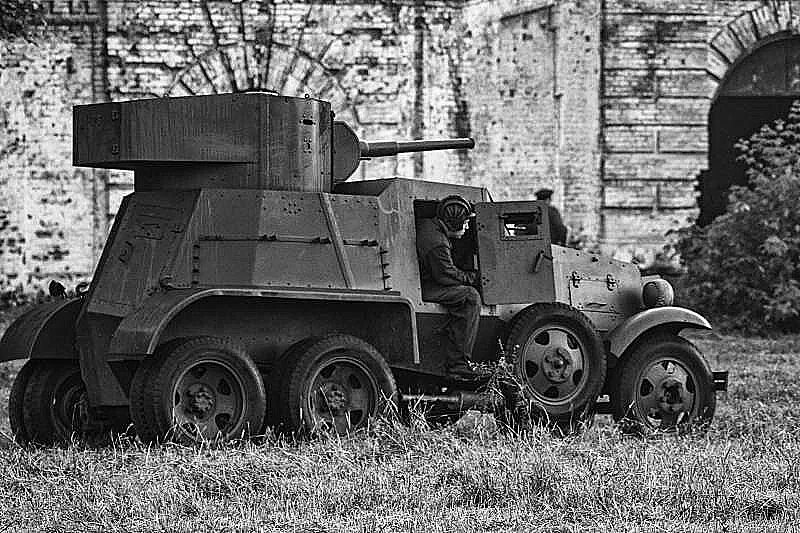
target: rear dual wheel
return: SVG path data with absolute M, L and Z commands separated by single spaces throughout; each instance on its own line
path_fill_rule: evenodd
M 152 357 L 141 364 L 131 385 L 130 409 L 135 428 L 143 441 L 173 440 L 188 443 L 243 438 L 258 432 L 263 424 L 266 407 L 266 395 L 263 381 L 252 359 L 239 347 L 225 340 L 213 337 L 196 337 L 171 342 L 161 347 Z
M 90 418 L 87 391 L 82 379 L 78 362 L 73 360 L 45 360 L 33 359 L 27 361 L 18 374 L 13 385 L 9 400 L 9 416 L 11 428 L 17 442 L 21 444 L 62 445 L 77 441 L 93 444 L 100 443 L 106 439 L 110 428 L 107 424 L 100 424 Z M 127 420 L 121 420 L 113 426 L 116 430 L 124 431 Z
M 25 364 L 19 371 L 13 383 L 9 398 L 9 420 L 12 433 L 16 442 L 20 444 L 25 444 L 30 442 L 30 435 L 25 428 L 24 421 L 24 397 L 28 382 L 35 366 L 35 360 L 28 360 Z
M 292 434 L 332 433 L 342 435 L 366 427 L 371 417 L 389 410 L 396 405 L 397 388 L 391 371 L 381 354 L 367 342 L 350 335 L 335 334 L 323 337 L 307 339 L 290 348 L 273 372 L 270 402 L 270 421 L 281 432 Z
M 266 397 L 264 384 L 255 364 L 240 347 L 218 338 L 202 337 L 172 341 L 160 348 L 154 356 L 141 364 L 131 384 L 130 409 L 136 430 L 142 440 L 153 441 L 166 439 L 184 442 L 197 442 L 243 438 L 263 431 L 267 425 L 274 425 L 282 432 L 294 434 L 312 434 L 320 431 L 343 434 L 365 427 L 370 417 L 380 412 L 395 401 L 396 387 L 390 369 L 379 353 L 368 343 L 348 335 L 330 335 L 325 337 L 307 339 L 290 348 L 276 365 L 270 380 L 270 416 L 265 425 Z

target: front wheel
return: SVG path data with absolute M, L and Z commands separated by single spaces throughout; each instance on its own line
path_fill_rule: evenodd
M 713 417 L 716 403 L 713 375 L 701 353 L 692 343 L 677 335 L 662 334 L 640 343 L 623 361 L 617 377 L 615 390 L 610 391 L 614 419 L 620 422 L 623 430 L 641 433 L 668 432 L 681 432 L 694 428 L 705 429 Z

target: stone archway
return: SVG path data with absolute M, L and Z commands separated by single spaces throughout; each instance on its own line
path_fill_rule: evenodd
M 717 33 L 709 43 L 709 76 L 715 82 L 708 119 L 708 169 L 699 176 L 699 224 L 704 225 L 725 211 L 730 185 L 746 185 L 745 167 L 736 160 L 738 153 L 734 146 L 739 139 L 749 137 L 763 125 L 787 116 L 792 101 L 800 96 L 800 38 L 791 2 L 772 2 L 759 8 L 743 13 Z
M 305 25 L 292 43 L 283 42 L 275 36 L 275 7 L 273 3 L 247 0 L 233 3 L 222 9 L 209 0 L 200 0 L 197 5 L 211 38 L 211 46 L 201 50 L 184 34 L 185 45 L 191 54 L 192 61 L 179 70 L 166 90 L 163 96 L 183 96 L 243 91 L 253 89 L 267 90 L 290 96 L 309 96 L 329 101 L 339 120 L 344 120 L 357 127 L 360 123 L 358 112 L 353 100 L 358 90 L 343 87 L 339 76 L 341 68 L 331 64 L 341 55 L 342 41 L 333 34 L 321 35 L 306 40 Z M 312 1 L 306 9 L 304 25 L 308 24 L 317 7 Z
M 800 97 L 800 36 L 789 36 L 768 42 L 737 62 L 720 85 L 709 112 L 709 171 L 702 176 L 700 183 L 700 215 L 697 222 L 703 226 L 725 211 L 728 191 L 731 185 L 746 185 L 745 165 L 736 160 L 740 152 L 734 146 L 740 139 L 747 138 L 760 129 L 763 125 L 788 116 L 792 102 Z
M 305 94 L 331 102 L 337 118 L 356 126 L 360 122 L 356 108 L 352 103 L 349 94 L 327 67 L 317 59 L 295 47 L 271 40 L 267 45 L 251 42 L 240 43 L 213 48 L 196 57 L 195 61 L 178 72 L 164 96 L 182 96 L 231 92 L 253 89 L 265 89 L 292 96 L 301 96 Z

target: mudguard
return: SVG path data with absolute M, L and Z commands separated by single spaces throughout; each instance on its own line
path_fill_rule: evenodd
M 0 361 L 31 358 L 48 359 L 78 359 L 75 347 L 75 324 L 83 301 L 80 297 L 67 300 L 58 300 L 38 305 L 17 318 L 7 329 L 0 342 Z
M 708 321 L 698 313 L 681 307 L 668 306 L 649 309 L 638 313 L 630 317 L 617 327 L 611 331 L 607 338 L 608 348 L 613 355 L 620 357 L 631 344 L 644 333 L 651 329 L 665 327 L 672 329 L 676 333 L 685 328 L 704 329 L 712 329 Z
M 282 289 L 256 290 L 252 289 L 175 289 L 151 296 L 132 313 L 125 317 L 119 325 L 111 340 L 108 351 L 108 360 L 122 360 L 141 355 L 152 354 L 158 345 L 161 334 L 173 318 L 182 310 L 191 304 L 204 298 L 215 296 L 231 296 L 332 301 L 395 303 L 403 305 L 409 313 L 411 328 L 409 343 L 413 350 L 413 361 L 419 363 L 418 337 L 412 302 L 396 293 L 359 292 Z

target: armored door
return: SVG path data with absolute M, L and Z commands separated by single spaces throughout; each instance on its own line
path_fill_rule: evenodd
M 485 304 L 500 304 L 546 302 L 554 301 L 554 282 L 547 207 L 543 202 L 529 201 L 476 203 L 476 224 L 482 295 Z

